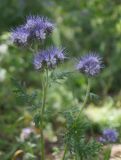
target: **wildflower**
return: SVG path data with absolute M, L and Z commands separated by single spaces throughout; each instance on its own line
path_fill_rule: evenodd
M 46 36 L 44 29 L 41 29 L 41 31 L 38 27 L 38 29 L 36 29 L 33 36 L 39 40 L 43 40 L 47 37 Z
M 31 37 L 36 38 L 40 40 L 42 40 L 46 38 L 46 35 L 51 33 L 54 28 L 54 24 L 50 22 L 47 18 L 43 17 L 35 16 L 29 16 L 28 18 L 27 16 L 27 20 L 25 26 L 25 27 L 29 32 L 30 30 L 31 36 Z
M 23 128 L 21 133 L 20 136 L 21 140 L 23 141 L 27 139 L 28 139 L 32 132 L 33 134 L 34 130 L 31 128 Z
M 27 45 L 30 37 L 30 33 L 26 30 L 28 29 L 26 29 L 22 26 L 18 27 L 12 31 L 11 36 L 11 38 L 12 42 L 18 45 L 23 45 L 23 46 Z
M 46 67 L 49 69 L 52 69 L 53 68 L 58 64 L 65 59 L 64 51 L 65 50 L 61 49 L 55 47 L 51 47 L 46 50 L 43 50 L 37 54 L 35 55 L 34 60 L 34 65 L 36 69 L 42 69 Z
M 111 142 L 116 142 L 118 137 L 118 132 L 117 134 L 116 130 L 110 129 L 105 129 L 103 132 L 102 138 L 101 136 L 99 139 L 99 141 L 103 143 L 105 143 L 108 142 L 106 143 Z
M 29 18 L 28 16 L 25 24 L 21 26 L 16 28 L 17 29 L 12 30 L 11 36 L 12 42 L 18 45 L 22 45 L 23 46 L 27 45 L 30 41 L 35 40 L 44 40 L 48 34 L 52 33 L 52 32 L 54 28 L 54 24 L 50 22 L 47 18 L 36 16 L 29 16 Z
M 78 70 L 83 73 L 89 76 L 93 76 L 97 75 L 100 71 L 102 67 L 102 63 L 101 59 L 98 55 L 94 54 L 89 54 L 87 55 L 82 57 L 76 67 L 77 69 Z

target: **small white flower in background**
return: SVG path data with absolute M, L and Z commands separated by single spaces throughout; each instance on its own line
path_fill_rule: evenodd
M 4 44 L 1 44 L 0 47 L 0 54 L 6 54 L 8 50 L 8 45 Z
M 4 81 L 6 77 L 6 70 L 2 68 L 0 68 L 0 82 Z
M 23 141 L 29 138 L 30 134 L 34 132 L 34 130 L 33 129 L 28 127 L 29 128 L 23 128 L 21 134 L 20 135 L 20 139 Z
M 1 44 L 0 47 L 0 60 L 1 62 L 4 57 L 8 52 L 8 45 L 4 44 Z

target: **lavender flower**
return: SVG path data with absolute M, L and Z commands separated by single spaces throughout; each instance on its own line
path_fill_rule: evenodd
M 89 76 L 93 76 L 97 75 L 100 71 L 102 67 L 102 63 L 101 59 L 98 55 L 94 54 L 89 54 L 87 55 L 82 57 L 76 67 L 77 69 L 78 70 L 83 73 Z
M 118 132 L 117 134 L 116 130 L 110 129 L 105 129 L 103 132 L 102 138 L 101 136 L 99 139 L 99 141 L 102 143 L 115 142 L 116 142 L 116 141 L 118 137 Z
M 34 38 L 36 38 L 40 40 L 42 40 L 46 38 L 46 35 L 51 33 L 54 28 L 54 24 L 50 22 L 47 18 L 43 17 L 35 16 L 31 16 L 27 17 L 27 22 L 26 20 L 25 28 L 31 32 L 31 36 Z
M 51 47 L 46 50 L 43 50 L 37 54 L 35 55 L 34 60 L 34 65 L 36 69 L 42 69 L 46 67 L 49 69 L 51 69 L 55 67 L 55 66 L 65 59 L 64 50 L 65 49 L 60 49 L 55 47 Z
M 12 42 L 18 45 L 23 45 L 23 46 L 27 45 L 30 41 L 30 40 L 32 41 L 33 39 L 38 40 L 44 40 L 48 34 L 49 34 L 53 31 L 54 27 L 54 24 L 50 22 L 47 18 L 36 16 L 29 16 L 27 19 L 25 24 L 21 26 L 16 28 L 17 29 L 12 30 L 11 36 Z
M 27 30 L 22 26 L 18 27 L 16 29 L 12 30 L 11 37 L 12 42 L 18 45 L 20 45 L 24 46 L 28 44 L 30 36 L 30 33 L 27 31 L 29 30 Z

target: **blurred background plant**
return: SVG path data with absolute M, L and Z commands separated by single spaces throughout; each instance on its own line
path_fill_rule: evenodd
M 44 15 L 50 18 L 57 26 L 50 40 L 57 46 L 66 46 L 68 53 L 73 59 L 73 61 L 65 64 L 59 69 L 59 72 L 68 67 L 72 71 L 76 60 L 72 57 L 79 57 L 86 52 L 92 50 L 99 53 L 103 58 L 105 66 L 105 69 L 100 76 L 95 78 L 92 83 L 92 92 L 96 93 L 100 96 L 96 96 L 92 93 L 90 96 L 91 102 L 85 112 L 88 117 L 91 126 L 95 132 L 99 134 L 103 128 L 116 128 L 119 133 L 119 143 L 121 140 L 121 88 L 121 77 L 120 73 L 121 69 L 121 60 L 120 56 L 121 44 L 120 42 L 121 38 L 121 1 L 119 0 L 112 1 L 108 0 L 78 0 L 72 1 L 68 0 L 64 1 L 54 0 L 37 0 L 35 1 L 31 0 L 27 1 L 21 0 L 0 0 L 0 17 L 1 21 L 0 28 L 0 89 L 1 87 L 0 96 L 0 159 L 5 160 L 9 160 L 16 150 L 21 148 L 17 140 L 23 128 L 29 127 L 31 123 L 32 119 L 31 115 L 24 104 L 17 98 L 13 92 L 14 86 L 11 81 L 11 77 L 21 80 L 22 85 L 27 88 L 27 92 L 31 94 L 35 89 L 38 93 L 38 88 L 40 88 L 40 75 L 34 71 L 32 63 L 32 58 L 28 51 L 24 51 L 15 47 L 9 41 L 10 30 L 14 25 L 15 27 L 24 22 L 26 16 L 32 14 Z M 46 132 L 48 151 L 48 156 L 51 149 L 55 155 L 58 148 L 55 149 L 56 144 L 61 131 L 65 121 L 64 117 L 58 113 L 76 104 L 79 106 L 84 97 L 86 85 L 86 79 L 77 73 L 71 75 L 68 79 L 64 78 L 57 83 L 61 84 L 55 84 L 53 88 L 49 91 L 49 97 L 48 102 L 50 106 L 52 114 L 49 118 L 50 123 L 46 127 Z M 49 146 L 48 142 L 52 142 L 53 146 Z M 28 152 L 27 148 L 24 152 Z

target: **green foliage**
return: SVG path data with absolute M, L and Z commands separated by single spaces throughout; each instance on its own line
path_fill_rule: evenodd
M 37 97 L 37 92 L 35 91 L 32 92 L 34 93 L 29 94 L 26 92 L 26 88 L 21 85 L 23 84 L 21 84 L 16 80 L 12 78 L 12 82 L 15 89 L 13 91 L 16 95 L 16 96 L 21 103 L 28 106 L 29 111 L 36 111 L 40 108 L 38 107 L 41 107 L 41 102 L 37 103 L 35 103 L 35 101 Z
M 104 154 L 103 152 L 104 156 L 104 160 L 110 160 L 111 152 L 111 147 L 109 145 L 108 147 L 104 149 Z
M 40 112 L 38 114 L 37 112 L 34 116 L 33 120 L 35 124 L 35 126 L 39 128 L 41 123 L 41 119 Z
M 35 92 L 33 92 L 30 96 L 27 92 L 26 94 L 26 89 L 16 80 L 12 78 L 12 82 L 14 86 L 15 89 L 13 90 L 16 94 L 17 98 L 23 103 L 28 106 L 29 111 L 34 112 L 33 122 L 35 123 L 35 127 L 39 128 L 41 123 L 41 119 L 40 112 L 41 104 L 39 103 L 40 104 L 35 104 L 35 100 L 37 97 L 37 93 Z
M 18 81 L 12 78 L 12 82 L 13 82 L 15 88 L 17 88 L 12 91 L 15 92 L 17 96 L 20 100 L 24 102 L 28 105 L 30 106 L 33 105 L 34 101 L 37 96 L 37 93 L 35 92 L 34 91 L 31 95 L 27 94 L 25 88 L 18 82 L 16 82 Z
M 63 72 L 58 73 L 60 72 L 52 72 L 50 76 L 51 81 L 54 83 L 57 82 L 55 83 L 60 83 L 61 80 L 65 80 L 68 76 L 69 78 L 69 75 L 73 72 L 67 71 L 61 71 Z
M 88 137 L 87 133 L 87 129 L 91 126 L 89 126 L 89 122 L 86 120 L 84 116 L 82 116 L 79 118 L 78 119 L 73 117 L 72 112 L 68 112 L 66 115 L 67 123 L 67 125 L 65 137 L 65 142 L 71 154 L 75 157 L 79 157 L 79 159 L 86 160 L 94 160 L 97 155 L 99 152 L 101 148 L 101 144 L 99 143 L 93 138 Z
M 91 92 L 90 92 L 89 96 L 91 100 L 99 100 L 100 97 L 96 94 Z

